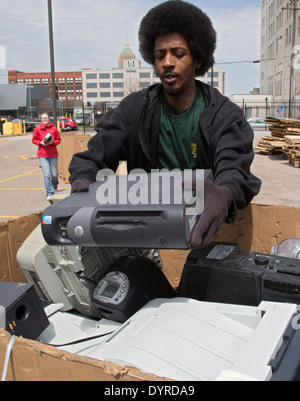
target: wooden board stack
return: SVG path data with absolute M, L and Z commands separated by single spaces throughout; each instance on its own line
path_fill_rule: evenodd
M 289 160 L 290 163 L 295 167 L 300 167 L 300 135 L 293 135 L 295 136 L 290 135 L 286 135 L 285 138 L 285 143 L 283 146 L 283 151 L 287 156 Z
M 260 140 L 258 144 L 254 149 L 258 153 L 270 155 L 279 154 L 286 154 L 291 164 L 296 167 L 300 167 L 300 120 L 291 119 L 283 118 L 269 117 L 265 119 L 265 120 L 268 125 L 268 131 L 270 131 L 271 135 L 263 136 Z

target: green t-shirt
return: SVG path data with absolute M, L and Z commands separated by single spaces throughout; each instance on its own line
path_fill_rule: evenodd
M 160 99 L 161 105 L 161 118 L 158 151 L 158 169 L 167 169 L 169 170 L 178 169 L 182 170 L 187 169 L 195 169 L 197 164 L 197 151 L 196 147 L 199 128 L 200 115 L 205 108 L 205 102 L 201 90 L 197 88 L 195 97 L 191 106 L 184 113 L 176 115 L 170 112 L 164 93 L 162 92 Z

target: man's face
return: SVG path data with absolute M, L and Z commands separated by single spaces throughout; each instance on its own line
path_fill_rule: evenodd
M 154 46 L 155 66 L 156 72 L 161 81 L 167 95 L 174 96 L 184 93 L 195 87 L 195 77 L 196 65 L 198 68 L 201 64 L 195 62 L 191 54 L 186 40 L 183 35 L 176 33 L 173 33 L 157 37 Z
M 44 125 L 46 127 L 49 125 L 50 121 L 49 116 L 47 114 L 43 114 L 41 117 L 41 121 L 42 125 Z

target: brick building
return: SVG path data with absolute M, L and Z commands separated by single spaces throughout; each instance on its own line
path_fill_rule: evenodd
M 58 101 L 58 106 L 62 113 L 73 111 L 75 101 L 82 101 L 82 71 L 74 71 L 72 72 L 55 72 L 56 86 L 56 97 Z M 52 98 L 52 81 L 50 72 L 22 72 L 14 70 L 10 70 L 8 73 L 8 84 L 19 84 L 36 85 L 47 86 L 48 90 L 47 97 Z

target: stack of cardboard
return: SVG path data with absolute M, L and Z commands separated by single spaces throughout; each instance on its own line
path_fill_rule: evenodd
M 259 153 L 271 155 L 274 154 L 286 154 L 290 161 L 294 166 L 299 167 L 300 165 L 300 120 L 291 119 L 283 118 L 269 117 L 265 119 L 265 120 L 268 125 L 268 129 L 272 135 L 264 136 L 260 139 L 259 144 L 255 147 L 255 151 Z

